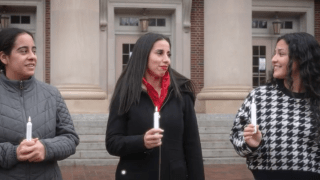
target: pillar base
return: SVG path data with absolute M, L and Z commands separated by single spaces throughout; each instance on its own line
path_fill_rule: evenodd
M 198 103 L 198 107 L 196 107 L 196 111 L 200 113 L 215 114 L 233 114 L 237 113 L 237 112 L 244 100 L 252 89 L 252 87 L 248 86 L 217 86 L 213 87 L 205 87 L 197 96 Z
M 95 85 L 72 84 L 71 84 L 66 84 L 68 85 L 61 85 L 57 86 L 63 98 L 64 98 L 70 113 L 80 113 L 78 114 L 87 113 L 89 114 L 94 113 L 108 113 L 109 103 L 106 92 L 102 90 L 99 86 Z

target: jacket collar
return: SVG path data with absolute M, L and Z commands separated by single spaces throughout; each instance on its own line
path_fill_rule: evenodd
M 33 88 L 32 84 L 36 81 L 35 80 L 34 76 L 32 76 L 27 80 L 22 81 L 14 80 L 10 80 L 6 77 L 4 73 L 0 73 L 0 79 L 5 88 L 10 91 L 14 92 L 24 90 L 28 90 L 26 91 L 33 89 Z

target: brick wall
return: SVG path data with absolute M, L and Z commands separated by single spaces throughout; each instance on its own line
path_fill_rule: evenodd
M 191 78 L 195 84 L 196 86 L 196 93 L 200 92 L 204 85 L 204 0 L 192 0 L 191 21 Z
M 319 0 L 315 0 L 315 37 L 318 41 L 319 43 L 320 41 L 320 2 Z
M 50 84 L 50 1 L 52 0 L 46 0 L 45 3 L 45 37 L 45 82 L 49 84 Z

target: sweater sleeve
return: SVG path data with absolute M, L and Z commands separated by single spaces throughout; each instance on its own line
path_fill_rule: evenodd
M 235 118 L 233 126 L 231 130 L 230 136 L 230 140 L 234 147 L 236 151 L 240 156 L 244 157 L 253 155 L 260 150 L 262 143 L 261 143 L 259 147 L 255 148 L 252 148 L 247 145 L 244 139 L 243 135 L 243 131 L 246 125 L 251 124 L 251 104 L 255 90 L 254 90 L 249 93 L 249 94 L 240 108 Z
M 125 156 L 130 154 L 142 152 L 146 152 L 150 151 L 144 146 L 144 134 L 138 135 L 128 135 L 127 132 L 127 115 L 126 113 L 120 114 L 118 113 L 119 105 L 119 97 L 117 97 L 115 101 L 111 105 L 107 126 L 105 142 L 106 148 L 109 153 L 110 154 L 116 156 Z
M 18 146 L 19 145 L 14 145 L 8 142 L 4 142 L 6 143 L 0 143 L 0 167 L 4 169 L 9 169 L 15 165 L 19 162 L 17 159 L 16 150 Z
M 184 108 L 184 141 L 183 146 L 184 144 L 184 149 L 188 174 L 188 180 L 203 180 L 205 179 L 204 174 L 204 170 L 202 153 L 199 133 L 196 115 L 194 108 L 194 104 L 193 101 L 189 95 L 185 95 L 184 98 L 185 107 Z
M 76 147 L 79 143 L 79 138 L 74 128 L 73 122 L 71 118 L 70 114 L 64 101 L 60 93 L 61 92 L 57 92 L 56 100 L 57 104 L 56 118 L 56 135 L 54 138 L 48 139 L 44 139 L 40 140 L 45 147 L 46 153 L 45 161 L 46 160 L 62 160 L 68 157 L 76 152 Z

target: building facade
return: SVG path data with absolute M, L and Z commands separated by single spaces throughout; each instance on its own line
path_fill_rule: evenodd
M 191 78 L 197 85 L 197 98 L 196 109 L 198 113 L 215 114 L 234 114 L 250 90 L 266 82 L 271 72 L 271 58 L 278 35 L 274 34 L 272 23 L 278 18 L 283 22 L 281 34 L 293 32 L 307 32 L 319 38 L 319 2 L 312 0 L 187 0 L 43 0 L 0 0 L 0 14 L 9 17 L 9 27 L 18 27 L 27 29 L 34 34 L 37 47 L 38 63 L 36 73 L 37 78 L 58 87 L 66 101 L 71 112 L 80 114 L 93 113 L 108 113 L 108 106 L 116 81 L 127 61 L 136 40 L 146 32 L 142 32 L 140 19 L 147 18 L 149 22 L 148 32 L 162 33 L 170 38 L 172 42 L 172 67 L 187 77 Z

